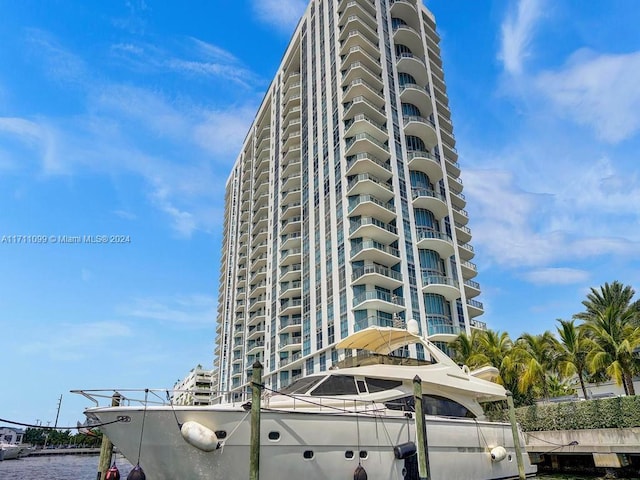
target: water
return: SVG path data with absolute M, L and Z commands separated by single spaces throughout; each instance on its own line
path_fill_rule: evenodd
M 17 460 L 11 460 L 0 462 L 0 480 L 96 480 L 99 456 L 75 455 L 66 455 L 64 456 L 28 457 Z M 602 477 L 590 476 L 546 475 L 539 475 L 536 480 L 600 480 Z M 122 478 L 124 480 L 132 467 L 127 460 L 118 455 L 115 459 Z
M 95 455 L 64 455 L 60 456 L 36 456 L 0 462 L 0 480 L 95 480 L 97 475 L 99 456 Z M 129 472 L 132 467 L 128 461 L 120 456 L 114 457 L 122 479 L 126 479 Z

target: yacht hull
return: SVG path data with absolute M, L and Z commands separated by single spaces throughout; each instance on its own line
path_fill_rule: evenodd
M 310 412 L 263 410 L 261 414 L 260 457 L 260 476 L 265 479 L 286 478 L 302 478 L 306 480 L 324 480 L 336 478 L 351 478 L 359 463 L 366 470 L 369 479 L 411 479 L 416 458 L 397 459 L 394 454 L 394 447 L 416 439 L 414 420 L 400 415 L 335 413 L 331 410 Z M 119 418 L 126 420 L 100 427 L 117 448 L 134 464 L 139 463 L 148 477 L 157 480 L 172 480 L 178 478 L 197 480 L 246 480 L 249 476 L 250 440 L 250 414 L 240 407 L 223 406 L 185 407 L 98 407 L 87 410 L 87 416 L 101 423 L 113 422 Z M 426 416 L 429 480 L 481 480 L 519 478 L 510 425 L 466 419 Z M 188 421 L 196 422 L 217 433 L 220 447 L 208 453 L 188 444 L 180 433 L 180 425 Z M 506 459 L 498 462 L 491 460 L 491 450 L 499 445 L 507 451 Z M 535 475 L 536 467 L 531 465 L 523 448 L 526 475 Z

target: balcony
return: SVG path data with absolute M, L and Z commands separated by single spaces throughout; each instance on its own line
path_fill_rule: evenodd
M 294 175 L 293 175 L 283 178 L 282 179 L 282 187 L 283 191 L 286 191 L 291 190 L 296 188 L 300 188 L 301 176 L 298 174 Z
M 384 222 L 373 217 L 362 217 L 358 219 L 350 219 L 350 239 L 361 237 L 373 239 L 385 244 L 389 244 L 399 239 L 396 226 Z
M 439 273 L 423 272 L 422 275 L 422 280 L 423 286 L 422 290 L 425 294 L 429 293 L 441 295 L 449 301 L 453 302 L 461 296 L 460 294 L 459 285 L 457 281 L 451 277 Z
M 474 263 L 467 261 L 462 261 L 461 264 L 463 276 L 465 278 L 472 278 L 476 276 L 477 274 L 477 267 Z
M 343 57 L 343 65 L 351 65 L 357 62 L 362 64 L 377 75 L 381 74 L 382 69 L 380 65 L 380 59 L 377 53 L 372 56 L 367 50 L 359 46 L 352 46 Z M 425 71 L 425 78 L 426 76 L 426 69 Z
M 454 221 L 460 223 L 460 224 L 464 224 L 468 223 L 468 212 L 465 210 L 456 206 L 455 204 L 452 204 L 453 215 Z
M 348 55 L 354 47 L 360 48 L 363 51 L 377 62 L 379 62 L 379 51 L 377 41 L 373 41 L 364 33 L 358 30 L 352 30 L 347 32 L 342 41 L 340 41 L 340 55 Z
M 299 159 L 295 159 L 297 160 L 292 160 L 288 162 L 281 165 L 281 173 L 283 177 L 295 176 L 300 174 L 301 167 L 301 163 Z
M 281 358 L 280 361 L 280 367 L 284 367 L 285 366 L 293 363 L 301 359 L 302 355 L 300 351 L 294 351 L 287 357 Z
M 362 267 L 354 267 L 351 278 L 352 285 L 356 285 L 371 284 L 382 287 L 389 290 L 394 289 L 402 285 L 402 274 L 387 267 L 380 265 L 366 265 Z
M 412 190 L 413 208 L 421 208 L 429 210 L 439 219 L 443 218 L 448 214 L 448 210 L 446 200 L 439 192 L 426 188 L 418 188 L 414 187 Z
M 420 106 L 420 109 L 423 115 L 430 116 L 433 112 L 433 106 L 428 88 L 412 83 L 405 83 L 399 86 L 400 95 L 402 103 L 408 103 Z
M 248 341 L 255 340 L 259 338 L 264 336 L 265 330 L 264 325 L 260 326 L 252 327 L 250 327 L 248 331 L 247 339 Z
M 281 199 L 283 204 L 291 203 L 300 201 L 301 193 L 301 189 L 298 187 L 287 191 L 283 191 Z
M 368 16 L 373 19 L 375 24 L 375 18 L 376 12 L 374 4 L 368 0 L 361 0 L 357 1 L 351 0 L 347 1 L 346 3 L 342 0 L 339 8 L 340 18 L 339 24 L 342 25 L 346 19 L 353 15 Z
M 283 150 L 287 151 L 295 147 L 300 145 L 301 137 L 299 131 L 297 132 L 293 132 L 288 136 L 284 138 L 283 145 Z
M 296 298 L 284 299 L 280 301 L 280 308 L 281 306 L 280 315 L 288 315 L 297 314 L 301 312 L 302 303 L 302 299 L 300 297 Z
M 349 176 L 363 174 L 370 174 L 384 181 L 389 180 L 392 176 L 391 167 L 390 163 L 384 162 L 372 155 L 365 153 L 362 153 L 347 157 L 347 175 Z
M 371 316 L 365 319 L 355 322 L 354 329 L 356 332 L 367 328 L 372 326 L 389 327 L 393 327 L 394 323 L 393 319 L 388 318 L 380 316 Z
M 294 280 L 299 280 L 302 270 L 302 264 L 294 264 L 280 268 L 280 281 L 283 282 Z
M 436 146 L 438 142 L 435 127 L 435 125 L 432 120 L 426 118 L 421 116 L 409 115 L 403 115 L 404 131 L 405 135 L 410 135 L 420 137 L 427 146 L 432 147 Z
M 364 114 L 359 114 L 350 119 L 345 122 L 345 137 L 352 137 L 363 132 L 381 143 L 385 142 L 388 138 L 387 130 L 385 125 L 376 122 Z
M 396 218 L 395 206 L 390 202 L 384 202 L 380 200 L 372 195 L 364 194 L 349 197 L 348 216 L 355 216 L 374 217 L 384 222 L 388 223 Z
M 393 35 L 394 43 L 406 45 L 412 52 L 419 53 L 424 53 L 424 49 L 421 34 L 413 27 L 408 24 L 398 25 L 393 28 Z M 408 20 L 412 21 L 414 17 L 409 17 Z
M 374 290 L 361 293 L 355 296 L 353 300 L 353 308 L 362 309 L 370 309 L 384 311 L 390 313 L 398 313 L 405 310 L 404 303 L 405 305 L 404 298 L 383 291 Z
M 473 319 L 471 319 L 469 323 L 471 328 L 477 329 L 480 330 L 485 331 L 487 330 L 487 326 L 485 322 L 480 321 Z
M 438 324 L 433 325 L 429 324 L 428 327 L 428 339 L 433 342 L 436 341 L 451 342 L 457 338 L 460 333 L 462 333 L 462 329 L 458 326 L 454 325 Z
M 249 318 L 247 324 L 248 327 L 252 326 L 256 326 L 262 323 L 266 320 L 266 313 L 264 309 L 262 309 L 257 311 L 249 313 Z
M 394 196 L 392 184 L 384 182 L 369 173 L 362 173 L 350 178 L 347 187 L 347 195 L 350 196 L 364 194 L 372 194 L 377 198 L 384 202 L 389 202 Z
M 282 160 L 283 164 L 287 164 L 293 162 L 300 162 L 300 146 L 296 146 L 284 152 L 283 151 L 283 156 Z
M 294 249 L 283 250 L 281 251 L 280 266 L 289 265 L 295 263 L 300 263 L 301 259 L 301 248 L 292 248 Z
M 340 23 L 344 23 L 344 26 L 339 27 L 341 32 L 338 38 L 340 42 L 345 41 L 352 32 L 357 31 L 361 33 L 370 43 L 377 45 L 379 40 L 377 30 L 377 24 L 374 18 L 370 15 L 365 14 L 361 17 L 354 14 L 345 18 L 343 16 Z
M 302 336 L 292 336 L 294 337 L 282 338 L 280 339 L 280 343 L 279 347 L 278 352 L 290 352 L 302 349 L 301 348 L 302 340 Z
M 420 171 L 427 174 L 432 183 L 436 183 L 443 178 L 442 167 L 438 158 L 435 157 L 427 151 L 421 150 L 408 150 L 407 155 L 409 170 Z
M 455 222 L 456 231 L 456 235 L 457 239 L 464 243 L 468 243 L 471 239 L 472 238 L 471 231 L 467 226 L 457 222 Z
M 292 202 L 294 203 L 283 205 L 281 207 L 281 212 L 280 216 L 281 220 L 286 220 L 296 216 L 300 216 L 301 206 L 301 202 Z
M 459 252 L 460 256 L 463 261 L 467 261 L 470 260 L 475 256 L 473 247 L 469 244 L 467 243 L 463 244 L 459 242 L 458 244 L 459 246 Z
M 264 351 L 264 340 L 255 340 L 257 341 L 252 341 L 247 343 L 247 354 L 250 355 L 254 355 L 262 351 Z
M 480 286 L 478 282 L 469 279 L 463 281 L 466 297 L 468 298 L 475 297 L 479 295 L 480 295 Z
M 398 72 L 404 72 L 410 74 L 415 79 L 417 83 L 427 85 L 429 82 L 429 78 L 426 65 L 423 60 L 412 53 L 408 52 L 403 52 L 395 56 L 397 57 L 397 68 Z
M 444 232 L 440 232 L 431 228 L 418 226 L 416 229 L 416 235 L 417 245 L 419 249 L 432 250 L 437 252 L 442 259 L 447 259 L 455 253 L 455 248 L 452 238 Z
M 373 12 L 366 10 L 356 2 L 351 2 L 354 4 L 349 8 L 345 9 L 345 10 L 338 21 L 338 25 L 341 30 L 350 30 L 357 29 L 359 25 L 364 25 L 375 32 L 378 27 L 378 22 L 376 22 L 375 11 Z
M 363 96 L 367 98 L 379 108 L 383 107 L 385 103 L 383 96 L 382 88 L 376 87 L 362 78 L 356 78 L 350 82 L 346 88 L 343 95 L 343 102 L 348 102 L 359 96 Z
M 299 248 L 301 243 L 301 232 L 294 232 L 292 233 L 280 236 L 281 244 L 281 248 L 284 250 L 295 248 Z
M 359 115 L 365 115 L 379 124 L 385 124 L 386 120 L 386 115 L 383 109 L 381 108 L 366 97 L 362 96 L 357 96 L 351 101 L 344 104 L 344 116 L 345 120 L 349 120 Z
M 280 299 L 295 297 L 300 297 L 301 293 L 301 289 L 302 283 L 298 280 L 295 281 L 281 282 Z
M 478 301 L 471 299 L 467 299 L 467 305 L 470 317 L 473 317 L 478 316 L 484 313 L 484 308 L 482 303 Z
M 351 249 L 351 261 L 362 261 L 367 260 L 390 267 L 396 265 L 400 260 L 400 254 L 399 250 L 371 239 L 367 239 L 358 244 Z
M 281 319 L 280 324 L 280 328 L 279 333 L 288 333 L 300 331 L 301 327 L 301 322 L 302 324 L 301 318 L 293 318 L 289 317 L 284 319 Z
M 265 266 L 254 271 L 251 277 L 251 283 L 255 283 L 259 281 L 266 279 L 267 269 Z
M 382 159 L 386 159 L 389 158 L 389 147 L 367 133 L 359 133 L 346 139 L 346 149 L 345 153 L 347 156 L 354 155 L 358 153 L 367 153 Z
M 390 0 L 391 10 L 391 15 L 394 17 L 401 18 L 405 20 L 419 17 L 416 9 L 415 4 L 408 0 Z
M 383 83 L 380 74 L 373 70 L 369 69 L 366 65 L 361 62 L 354 62 L 348 66 L 346 70 L 343 71 L 342 83 L 342 87 L 348 87 L 354 80 L 361 79 L 365 81 L 369 84 L 371 90 L 375 92 L 380 92 L 383 88 Z

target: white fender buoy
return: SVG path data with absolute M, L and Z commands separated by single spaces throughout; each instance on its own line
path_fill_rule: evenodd
M 186 421 L 181 428 L 181 434 L 185 441 L 191 445 L 205 452 L 210 452 L 216 450 L 219 444 L 216 434 L 208 428 L 197 422 L 191 421 Z
M 490 453 L 492 461 L 497 462 L 499 462 L 506 458 L 507 454 L 507 452 L 505 448 L 501 446 L 496 446 L 498 447 L 493 448 Z
M 470 375 L 470 368 L 466 365 L 462 365 L 461 369 L 466 375 Z

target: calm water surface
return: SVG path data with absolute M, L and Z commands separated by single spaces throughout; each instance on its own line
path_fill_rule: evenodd
M 80 456 L 68 455 L 66 456 L 34 457 L 27 457 L 22 459 L 0 462 L 0 480 L 96 480 L 99 456 Z M 558 475 L 556 476 L 542 475 L 535 478 L 539 480 L 597 480 L 601 477 L 575 476 Z M 116 462 L 123 480 L 127 477 L 131 467 L 128 461 L 120 456 L 116 456 Z
M 65 455 L 63 456 L 49 456 L 27 457 L 20 459 L 0 462 L 0 480 L 96 480 L 99 456 L 95 455 Z M 125 480 L 132 466 L 122 456 L 116 456 L 115 460 L 121 475 L 121 479 Z

